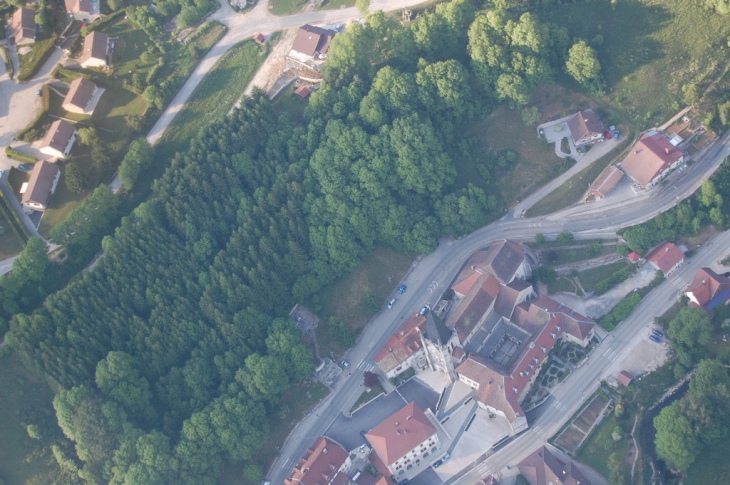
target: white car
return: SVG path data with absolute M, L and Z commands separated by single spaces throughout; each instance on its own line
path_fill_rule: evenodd
M 396 303 L 396 299 L 394 298 L 388 302 L 387 307 L 388 309 L 392 309 L 393 307 Z

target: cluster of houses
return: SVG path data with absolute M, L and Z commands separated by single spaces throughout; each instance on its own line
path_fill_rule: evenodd
M 388 340 L 375 358 L 375 363 L 387 378 L 397 377 L 412 368 L 417 372 L 428 370 L 442 374 L 451 385 L 463 385 L 472 399 L 493 418 L 505 420 L 512 435 L 528 428 L 525 412 L 521 406 L 551 350 L 561 338 L 585 347 L 594 336 L 595 321 L 545 296 L 536 294 L 527 279 L 531 277 L 531 263 L 536 260 L 528 248 L 513 241 L 501 240 L 473 254 L 451 286 L 453 298 L 442 301 L 432 310 L 427 307 L 407 319 Z M 380 477 L 357 473 L 350 467 L 359 450 L 348 453 L 329 438 L 322 437 L 311 447 L 285 483 L 337 484 L 356 483 L 360 485 L 392 484 L 400 480 L 406 471 L 424 462 L 429 463 L 445 453 L 442 426 L 430 409 L 422 410 L 415 402 L 411 402 L 363 435 L 372 449 L 369 458 Z M 589 483 L 571 464 L 560 461 L 543 447 L 520 464 L 520 470 L 531 485 L 581 483 Z M 482 483 L 497 484 L 495 477 L 489 477 Z M 326 463 L 313 466 L 318 459 Z
M 17 9 L 11 19 L 9 36 L 14 40 L 16 45 L 24 45 L 34 43 L 36 39 L 36 33 L 37 27 L 35 21 L 36 11 L 22 7 Z M 101 17 L 99 0 L 65 0 L 65 5 L 67 13 L 70 18 L 85 22 L 89 22 L 97 19 Z
M 647 130 L 640 138 L 621 162 L 608 168 L 590 186 L 589 200 L 599 200 L 607 196 L 610 191 L 614 189 L 625 174 L 632 180 L 632 188 L 637 192 L 652 188 L 660 182 L 673 170 L 680 166 L 685 160 L 685 153 L 677 146 L 683 140 L 675 136 L 671 137 L 664 133 L 657 130 Z M 606 130 L 603 124 L 592 109 L 587 109 L 578 112 L 566 120 L 569 135 L 575 146 L 580 147 L 602 142 L 607 138 L 617 134 L 616 130 Z

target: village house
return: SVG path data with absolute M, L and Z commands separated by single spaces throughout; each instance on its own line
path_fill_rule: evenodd
M 288 56 L 304 63 L 310 60 L 322 60 L 326 59 L 327 52 L 331 41 L 337 32 L 331 30 L 325 29 L 307 24 L 301 27 L 298 31 L 291 49 Z
M 590 108 L 577 113 L 566 122 L 572 139 L 576 147 L 593 143 L 604 139 L 604 127 L 597 115 Z
M 103 67 L 108 65 L 108 59 L 110 55 L 110 40 L 107 34 L 97 31 L 93 31 L 84 39 L 84 43 L 82 55 L 79 59 L 79 63 L 83 68 L 96 67 Z
M 84 78 L 77 78 L 70 83 L 69 90 L 62 104 L 62 108 L 67 111 L 82 114 L 92 114 L 101 96 L 105 90 L 89 80 Z
M 43 160 L 34 164 L 30 179 L 22 193 L 21 204 L 26 212 L 39 211 L 43 211 L 47 209 L 51 198 L 55 191 L 61 174 L 57 164 Z
M 591 483 L 576 466 L 573 462 L 569 460 L 563 461 L 559 459 L 544 446 L 519 463 L 517 467 L 525 480 L 531 485 L 590 485 Z
M 13 35 L 16 45 L 21 45 L 33 43 L 35 42 L 36 29 L 35 18 L 35 11 L 22 7 L 17 9 L 12 18 L 11 23 L 11 34 Z
M 76 139 L 77 135 L 74 125 L 64 120 L 58 120 L 52 123 L 41 144 L 40 151 L 45 154 L 54 157 L 65 159 L 70 152 Z
M 677 269 L 684 261 L 684 254 L 676 245 L 668 241 L 665 241 L 650 252 L 645 259 L 656 269 L 661 271 L 666 276 L 667 276 Z
M 639 189 L 649 189 L 659 182 L 672 170 L 681 164 L 684 160 L 684 153 L 672 144 L 668 138 L 661 133 L 652 130 L 641 137 L 620 164 L 621 169 L 635 182 Z
M 718 305 L 727 304 L 730 299 L 730 278 L 718 274 L 710 268 L 700 268 L 693 280 L 684 293 L 689 300 L 689 305 L 692 306 L 705 309 L 711 316 Z
M 92 22 L 101 17 L 100 12 L 100 4 L 99 0 L 65 0 L 65 7 L 69 17 L 82 22 Z
M 305 455 L 293 469 L 292 475 L 284 481 L 284 485 L 345 485 L 349 479 L 347 474 L 351 466 L 351 460 L 347 451 L 338 442 L 326 437 L 319 437 L 312 446 L 308 448 Z
M 414 402 L 410 402 L 404 407 L 389 417 L 364 435 L 379 457 L 394 476 L 403 475 L 408 470 L 439 449 L 440 443 L 435 426 L 427 416 Z

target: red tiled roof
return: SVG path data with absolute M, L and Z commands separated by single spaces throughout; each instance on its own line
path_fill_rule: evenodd
M 513 400 L 511 402 L 506 398 L 505 383 L 505 372 L 503 368 L 501 369 L 493 362 L 478 355 L 471 355 L 455 369 L 456 373 L 465 377 L 475 382 L 479 385 L 476 398 L 478 401 L 488 405 L 505 413 L 507 419 L 512 422 L 519 416 L 524 414 L 521 408 L 517 402 Z
M 392 473 L 387 466 L 378 455 L 377 453 L 371 453 L 369 457 L 371 464 L 374 466 L 381 476 L 377 480 L 374 485 L 395 485 L 395 482 L 390 478 Z M 358 480 L 358 484 L 361 482 Z
M 681 261 L 684 259 L 684 255 L 680 249 L 674 244 L 668 241 L 665 241 L 647 255 L 645 259 L 653 264 L 661 270 L 665 275 Z
M 341 445 L 327 437 L 319 437 L 312 446 L 307 451 L 305 455 L 294 468 L 292 475 L 284 481 L 285 485 L 334 485 L 346 482 L 335 482 L 339 469 L 345 462 L 348 457 L 348 454 Z M 338 474 L 346 476 L 345 474 Z
M 574 142 L 578 142 L 583 139 L 592 137 L 603 133 L 603 125 L 592 109 L 588 109 L 579 112 L 568 121 L 567 124 Z
M 12 24 L 11 22 L 12 29 L 18 29 L 18 28 L 31 30 L 34 34 L 36 28 L 35 23 L 35 11 L 22 7 L 21 6 L 14 14 L 12 18 Z
M 564 462 L 558 459 L 544 446 L 518 464 L 518 468 L 523 477 L 532 485 L 590 485 L 590 483 L 571 461 Z
M 719 275 L 709 268 L 700 268 L 691 283 L 685 291 L 690 299 L 690 305 L 697 307 L 705 307 L 712 301 L 714 305 L 723 304 L 730 299 L 730 279 L 724 276 Z
M 254 37 L 254 41 L 260 44 L 263 44 L 265 40 L 265 36 L 261 33 L 257 33 Z
M 622 370 L 618 375 L 617 381 L 622 384 L 627 387 L 630 384 L 634 377 L 632 374 L 625 370 Z
M 517 270 L 524 260 L 523 249 L 519 244 L 505 239 L 505 240 L 495 242 L 485 251 L 477 251 L 467 263 L 467 266 L 474 266 L 482 269 L 492 274 L 505 284 L 509 283 L 514 277 Z
M 470 269 L 464 269 L 457 279 L 457 283 L 452 286 L 452 290 L 459 296 L 463 298 L 474 286 L 484 274 L 476 270 Z
M 436 433 L 436 429 L 419 407 L 412 401 L 364 435 L 385 464 L 390 465 Z
M 295 94 L 301 98 L 301 99 L 305 99 L 311 94 L 311 90 L 306 86 L 300 86 L 295 90 Z
M 629 260 L 634 263 L 635 263 L 641 259 L 641 256 L 636 252 L 631 252 L 628 256 Z
M 667 138 L 662 133 L 658 133 L 651 135 L 644 135 L 635 145 L 626 157 L 620 164 L 621 168 L 632 178 L 641 185 L 645 187 L 653 180 L 662 173 L 667 170 L 670 166 L 684 155 L 681 150 L 673 146 Z
M 65 0 L 65 6 L 68 13 L 79 13 L 83 12 L 90 13 L 91 9 L 91 5 L 90 0 Z
M 605 170 L 591 186 L 591 192 L 600 197 L 605 197 L 618 183 L 624 175 L 622 171 L 615 166 L 611 166 L 608 170 Z
M 457 359 L 460 359 L 464 357 L 465 353 L 463 349 L 459 347 L 454 347 L 453 351 L 452 352 L 452 356 Z
M 480 485 L 499 485 L 499 481 L 491 475 L 489 475 L 483 479 L 480 483 Z
M 415 314 L 410 317 L 400 326 L 396 332 L 392 334 L 381 350 L 376 356 L 374 360 L 382 370 L 386 373 L 395 368 L 421 349 L 422 345 L 421 338 L 419 332 L 423 333 L 425 331 L 426 317 L 419 314 Z

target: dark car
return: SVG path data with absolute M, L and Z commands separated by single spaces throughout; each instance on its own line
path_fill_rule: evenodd
M 402 294 L 406 291 L 407 287 L 406 285 L 401 285 L 398 290 L 398 294 Z
M 24 172 L 31 172 L 32 170 L 32 165 L 30 164 L 20 164 L 18 167 L 18 169 Z
M 650 335 L 649 338 L 651 340 L 657 343 L 660 343 L 661 341 L 661 339 L 654 335 Z
M 663 337 L 664 335 L 664 334 L 661 330 L 657 329 L 652 329 L 652 333 L 658 337 Z

